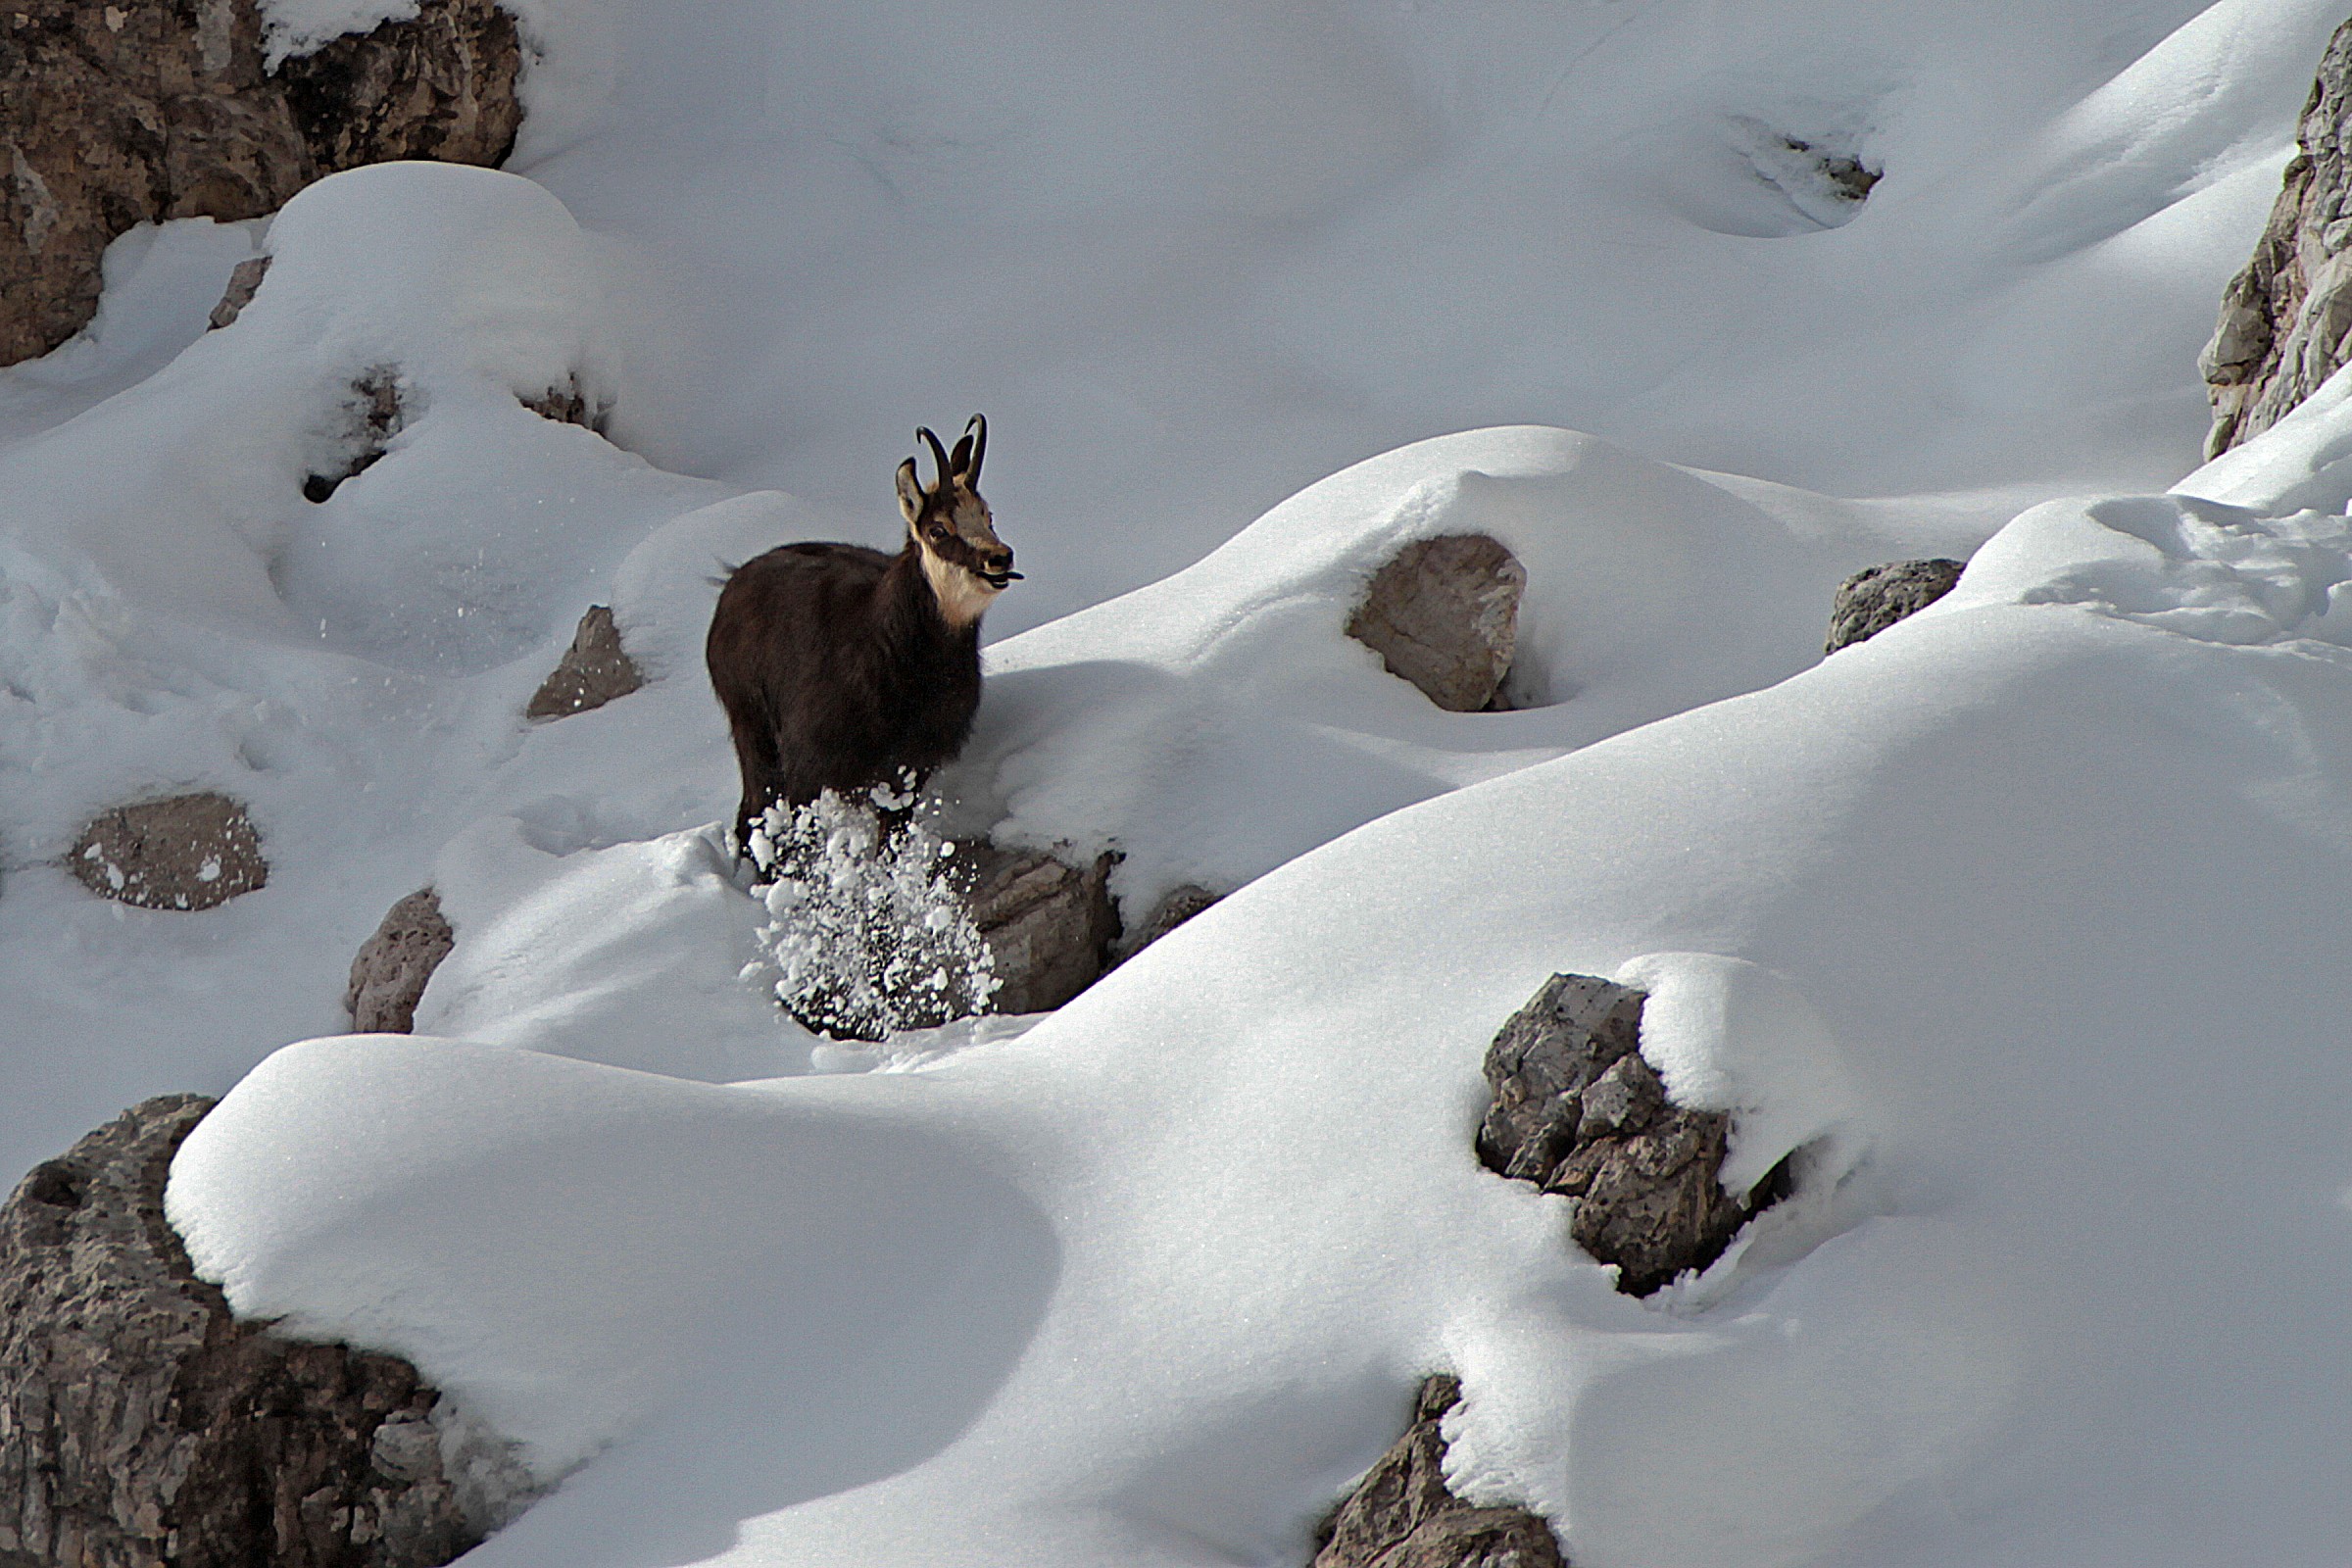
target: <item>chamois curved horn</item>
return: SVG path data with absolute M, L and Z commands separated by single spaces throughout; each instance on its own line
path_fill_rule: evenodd
M 985 456 L 987 437 L 986 421 L 982 415 L 976 414 L 968 421 L 963 439 L 958 444 L 959 452 L 966 442 L 970 447 L 969 464 L 962 474 L 967 487 L 977 488 Z
M 952 470 L 948 455 L 935 433 L 926 426 L 917 428 L 917 438 L 928 446 L 934 460 L 937 479 L 930 493 L 935 494 L 943 493 L 949 486 Z

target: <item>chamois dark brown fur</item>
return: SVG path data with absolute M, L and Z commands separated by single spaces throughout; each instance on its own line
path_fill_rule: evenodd
M 907 533 L 897 555 L 847 543 L 801 543 L 770 550 L 731 571 L 721 591 L 705 645 L 711 683 L 729 722 L 743 784 L 735 827 L 738 852 L 747 851 L 753 826 L 769 805 L 803 806 L 827 790 L 851 793 L 923 777 L 960 752 L 980 699 L 979 621 L 988 605 L 1017 574 L 977 489 L 986 444 L 986 421 L 974 415 L 951 456 L 927 427 L 916 432 L 933 456 L 938 480 L 926 490 L 911 457 L 897 471 L 897 489 Z

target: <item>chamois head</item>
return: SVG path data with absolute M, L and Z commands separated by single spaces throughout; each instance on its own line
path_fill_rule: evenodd
M 928 427 L 917 428 L 917 437 L 931 451 L 938 480 L 927 490 L 918 482 L 916 459 L 908 458 L 897 469 L 897 494 L 912 542 L 945 619 L 957 628 L 975 623 L 1000 592 L 1023 574 L 1012 570 L 1013 552 L 997 537 L 989 509 L 977 490 L 986 445 L 986 419 L 975 414 L 951 454 Z

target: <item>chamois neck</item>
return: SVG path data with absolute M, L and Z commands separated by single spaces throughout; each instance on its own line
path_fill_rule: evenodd
M 899 634 L 977 643 L 979 619 L 987 607 L 986 599 L 975 607 L 943 594 L 935 578 L 945 563 L 939 563 L 910 541 L 892 562 L 880 589 L 886 616 L 901 627 Z M 977 584 L 991 601 L 995 595 Z
M 978 623 L 1001 590 L 909 539 L 897 564 L 911 581 L 907 584 L 919 598 L 926 599 L 932 612 L 951 632 L 976 635 Z

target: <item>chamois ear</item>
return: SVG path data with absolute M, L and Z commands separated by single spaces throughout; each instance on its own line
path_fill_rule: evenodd
M 896 489 L 902 512 L 906 521 L 911 525 L 918 522 L 926 507 L 926 498 L 917 480 L 915 460 L 909 457 L 900 465 L 896 476 Z

